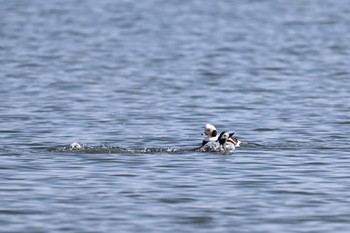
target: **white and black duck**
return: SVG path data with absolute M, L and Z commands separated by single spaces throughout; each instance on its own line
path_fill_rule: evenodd
M 207 123 L 204 127 L 204 132 L 201 134 L 205 136 L 205 137 L 202 142 L 202 146 L 203 146 L 209 142 L 215 142 L 218 140 L 219 136 L 217 132 L 218 132 L 215 126 L 211 124 Z M 233 143 L 236 146 L 234 147 L 239 147 L 241 143 L 241 142 L 238 138 L 234 136 L 234 133 L 230 133 L 229 136 L 228 141 Z
M 198 149 L 198 151 L 205 152 L 210 152 L 208 151 L 215 152 L 232 152 L 234 151 L 236 147 L 234 142 L 231 138 L 233 134 L 231 134 L 227 132 L 223 131 L 218 137 L 217 140 L 214 141 L 214 140 L 209 141 L 203 145 Z

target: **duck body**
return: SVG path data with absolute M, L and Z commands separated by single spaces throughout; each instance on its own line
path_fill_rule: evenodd
M 198 151 L 203 152 L 216 152 L 220 151 L 220 145 L 218 141 L 217 140 L 215 141 L 209 141 L 207 142 L 198 149 Z
M 240 147 L 241 141 L 236 137 L 232 135 L 231 137 L 230 135 L 229 141 L 232 142 L 235 146 L 236 147 Z
M 231 137 L 232 137 L 233 133 L 231 133 L 231 134 L 225 131 L 221 133 L 218 138 L 218 141 L 220 145 L 220 151 L 225 152 L 233 152 L 235 150 L 236 146 L 234 142 Z

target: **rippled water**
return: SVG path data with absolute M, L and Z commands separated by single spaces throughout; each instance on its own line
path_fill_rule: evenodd
M 350 6 L 346 0 L 248 1 L 157 1 L 105 0 L 69 1 L 65 0 L 1 1 L 0 38 L 0 214 L 1 232 L 286 232 L 348 232 L 350 212 L 349 138 L 350 128 L 350 53 Z M 192 150 L 200 145 L 203 126 L 207 122 L 215 124 L 219 130 L 233 131 L 245 143 L 233 153 L 203 153 Z M 81 148 L 69 146 L 74 142 L 80 142 Z

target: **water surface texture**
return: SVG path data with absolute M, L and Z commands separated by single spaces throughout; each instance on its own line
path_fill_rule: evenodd
M 350 3 L 346 0 L 319 0 L 281 1 L 233 0 L 203 1 L 118 0 L 80 1 L 56 0 L 10 1 L 0 0 L 0 226 L 0 232 L 233 232 L 318 232 L 349 232 L 350 206 L 350 114 Z M 220 130 L 233 131 L 245 143 L 233 153 L 202 153 L 192 150 L 201 144 L 204 123 L 212 123 Z

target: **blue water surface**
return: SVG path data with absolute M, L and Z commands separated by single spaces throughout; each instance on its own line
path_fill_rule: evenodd
M 216 1 L 102 0 L 97 1 L 39 0 L 30 1 L 0 0 L 0 226 L 0 232 L 271 232 L 349 232 L 350 202 L 350 114 L 350 6 L 347 0 L 256 1 L 220 0 Z M 233 153 L 203 153 L 193 150 L 201 144 L 204 123 L 213 123 L 219 131 L 229 130 L 245 143 Z

